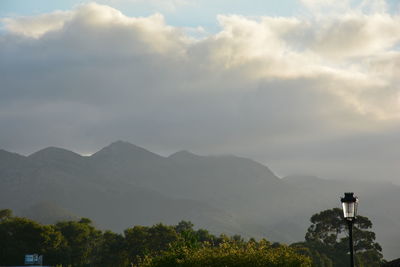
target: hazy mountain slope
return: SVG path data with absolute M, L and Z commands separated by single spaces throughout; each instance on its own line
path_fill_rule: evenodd
M 91 168 L 106 180 L 112 183 L 120 181 L 156 191 L 164 195 L 205 202 L 212 206 L 216 207 L 236 216 L 237 222 L 244 228 L 247 235 L 268 236 L 277 240 L 292 241 L 303 237 L 303 228 L 294 235 L 285 233 L 285 227 L 277 227 L 295 216 L 300 215 L 301 211 L 297 209 L 299 197 L 305 205 L 311 206 L 312 198 L 293 187 L 284 183 L 265 166 L 249 159 L 232 156 L 199 156 L 186 151 L 178 152 L 167 158 L 155 154 L 137 146 L 124 142 L 118 141 L 101 150 L 88 158 Z M 280 203 L 280 205 L 274 205 L 270 203 Z
M 240 223 L 249 233 L 267 237 L 274 240 L 278 240 L 287 242 L 302 239 L 304 235 L 304 229 L 296 227 L 287 227 L 292 219 L 298 217 L 304 218 L 304 209 L 298 209 L 300 201 L 306 206 L 312 207 L 312 197 L 307 193 L 283 182 L 267 167 L 252 160 L 233 156 L 197 156 L 184 151 L 169 156 L 176 163 L 174 179 L 180 176 L 180 181 L 173 183 L 178 185 L 182 195 L 191 196 L 203 201 L 208 201 L 223 208 L 231 213 L 238 215 Z M 288 228 L 294 231 L 287 232 Z M 313 207 L 317 211 L 319 207 Z
M 233 156 L 199 156 L 186 151 L 177 152 L 168 157 L 163 157 L 127 142 L 117 141 L 89 157 L 83 157 L 71 151 L 54 147 L 43 149 L 27 157 L 0 150 L 0 208 L 11 208 L 22 214 L 35 218 L 44 218 L 48 221 L 64 216 L 65 211 L 79 217 L 88 217 L 94 220 L 99 227 L 120 231 L 134 224 L 175 223 L 183 219 L 192 221 L 196 226 L 206 228 L 216 233 L 240 234 L 244 236 L 265 237 L 274 241 L 292 242 L 302 240 L 307 229 L 311 215 L 322 210 L 340 206 L 339 198 L 347 191 L 354 191 L 360 198 L 360 212 L 373 220 L 379 241 L 383 244 L 387 257 L 394 257 L 395 250 L 400 251 L 400 237 L 392 231 L 400 226 L 400 213 L 397 208 L 387 209 L 388 203 L 400 203 L 400 187 L 379 183 L 360 183 L 345 181 L 325 180 L 314 177 L 297 176 L 280 179 L 267 167 L 252 160 Z M 41 203 L 52 203 L 52 208 Z
M 118 141 L 101 150 L 88 159 L 93 169 L 101 175 L 105 176 L 104 179 L 112 183 L 118 180 L 156 191 L 164 195 L 206 202 L 213 206 L 235 215 L 236 223 L 242 226 L 240 232 L 246 236 L 266 236 L 271 239 L 289 242 L 303 238 L 305 229 L 292 226 L 293 231 L 287 233 L 287 228 L 280 225 L 288 225 L 288 221 L 292 218 L 303 214 L 302 210 L 297 209 L 299 197 L 306 205 L 311 206 L 312 199 L 308 194 L 304 194 L 292 186 L 284 183 L 265 166 L 249 159 L 232 156 L 199 156 L 186 151 L 180 151 L 166 158 L 160 156 L 146 150 L 125 142 Z M 281 203 L 275 206 L 271 203 Z M 315 206 L 313 211 L 318 210 Z M 306 223 L 308 219 L 303 219 Z
M 45 224 L 51 224 L 55 222 L 63 221 L 68 220 L 78 220 L 81 218 L 75 215 L 71 212 L 58 205 L 53 202 L 40 202 L 29 207 L 17 213 L 18 216 L 30 218 L 40 223 Z
M 38 203 L 49 202 L 78 216 L 91 218 L 101 227 L 119 231 L 135 224 L 151 224 L 159 222 L 176 223 L 182 219 L 192 220 L 197 225 L 202 227 L 209 226 L 216 231 L 233 233 L 240 230 L 232 216 L 221 210 L 202 202 L 188 199 L 179 199 L 173 196 L 166 196 L 153 190 L 140 187 L 108 175 L 113 172 L 103 174 L 98 171 L 109 167 L 103 161 L 101 166 L 96 166 L 87 158 L 66 150 L 57 148 L 48 148 L 26 157 L 10 153 L 3 152 L 3 162 L 11 162 L 0 171 L 0 208 L 11 208 L 24 215 L 37 219 L 37 216 L 52 218 L 54 214 L 45 215 L 46 211 L 50 213 L 56 210 L 45 208 L 39 211 Z M 34 209 L 30 212 L 28 208 L 34 205 Z
M 38 165 L 34 162 L 30 160 L 26 157 L 18 154 L 5 151 L 0 149 L 0 182 L 5 186 L 10 186 L 14 183 L 19 181 L 24 178 L 24 174 L 28 171 L 33 171 L 37 169 Z
M 15 153 L 13 153 L 0 149 L 0 171 L 17 170 L 22 168 L 26 168 L 27 161 L 25 157 Z

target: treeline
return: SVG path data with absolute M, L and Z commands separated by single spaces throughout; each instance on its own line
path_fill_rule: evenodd
M 312 224 L 308 230 L 305 242 L 297 243 L 288 246 L 277 243 L 271 243 L 264 239 L 258 241 L 254 239 L 244 240 L 240 235 L 228 236 L 224 235 L 216 236 L 203 229 L 195 230 L 192 223 L 184 220 L 173 226 L 161 224 L 150 226 L 136 226 L 127 229 L 121 234 L 108 231 L 101 231 L 95 228 L 89 219 L 83 218 L 78 221 L 65 221 L 50 225 L 43 225 L 29 219 L 13 216 L 11 210 L 0 210 L 0 265 L 23 265 L 24 255 L 35 253 L 44 255 L 44 265 L 61 266 L 113 266 L 117 267 L 132 266 L 151 267 L 172 266 L 183 267 L 196 266 L 200 267 L 235 266 L 291 266 L 295 267 L 318 266 L 324 267 L 339 266 L 347 266 L 348 259 L 346 243 L 346 237 L 341 235 L 344 230 L 340 221 L 340 210 L 334 209 L 315 214 L 311 219 Z M 357 266 L 379 266 L 382 262 L 382 257 L 380 245 L 374 242 L 375 234 L 365 229 L 373 226 L 366 217 L 361 217 L 362 227 L 356 227 L 355 235 Z
M 247 242 L 239 236 L 229 237 L 225 235 L 216 236 L 203 229 L 195 230 L 190 222 L 182 221 L 176 225 L 172 226 L 157 224 L 150 227 L 144 226 L 136 226 L 126 229 L 122 235 L 109 231 L 101 231 L 95 228 L 90 220 L 86 218 L 76 221 L 70 221 L 60 222 L 53 225 L 42 225 L 30 219 L 12 216 L 11 210 L 0 210 L 0 265 L 23 265 L 24 255 L 34 253 L 43 255 L 45 265 L 60 266 L 141 266 L 145 267 L 158 266 L 312 266 L 309 258 L 299 254 L 293 249 L 286 246 L 271 243 L 265 240 L 256 241 L 252 239 Z

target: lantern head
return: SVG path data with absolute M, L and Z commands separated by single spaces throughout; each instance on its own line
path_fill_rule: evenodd
M 352 193 L 345 193 L 345 194 L 344 198 L 341 198 L 342 205 L 343 209 L 344 218 L 347 220 L 351 221 L 355 219 L 357 215 L 358 199 L 358 198 L 354 196 L 354 193 L 350 192 Z

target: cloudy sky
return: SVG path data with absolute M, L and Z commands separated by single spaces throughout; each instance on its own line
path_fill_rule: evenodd
M 252 158 L 269 166 L 279 175 L 311 174 L 327 178 L 342 178 L 387 180 L 400 183 L 400 20 L 398 1 L 368 0 L 363 1 L 305 0 L 266 1 L 222 0 L 101 0 L 94 2 L 67 0 L 58 1 L 46 0 L 27 1 L 17 0 L 2 0 L 0 4 L 0 148 L 26 155 L 47 146 L 63 147 L 84 154 L 89 154 L 116 140 L 125 140 L 164 155 L 184 149 L 201 154 L 233 154 Z

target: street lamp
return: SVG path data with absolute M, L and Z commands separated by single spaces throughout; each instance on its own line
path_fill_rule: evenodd
M 350 257 L 350 267 L 354 267 L 354 258 L 353 251 L 354 253 L 353 244 L 353 225 L 357 215 L 358 199 L 358 198 L 354 196 L 354 193 L 350 192 L 352 193 L 344 193 L 345 197 L 341 199 L 343 210 L 344 217 L 348 224 L 349 232 L 349 237 Z

